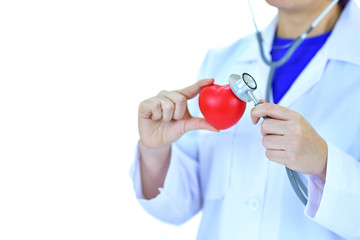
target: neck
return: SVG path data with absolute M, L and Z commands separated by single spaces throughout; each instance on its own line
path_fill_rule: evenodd
M 330 3 L 327 1 L 314 1 L 311 6 L 303 9 L 298 9 L 289 11 L 285 9 L 279 9 L 278 18 L 278 26 L 276 34 L 278 37 L 287 38 L 295 38 L 306 31 L 312 23 L 322 12 L 328 5 Z M 336 22 L 339 17 L 342 10 L 340 5 L 336 4 L 330 11 L 311 32 L 308 37 L 320 35 L 330 31 L 334 28 Z

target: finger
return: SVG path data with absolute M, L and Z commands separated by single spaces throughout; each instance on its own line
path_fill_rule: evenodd
M 139 116 L 140 118 L 156 120 L 160 120 L 162 117 L 161 103 L 160 102 L 157 98 L 151 98 L 141 103 L 139 109 Z
M 219 130 L 214 127 L 203 118 L 193 117 L 188 119 L 187 119 L 185 123 L 185 131 L 197 130 L 201 129 L 206 130 L 217 132 L 219 132 Z
M 200 91 L 203 87 L 214 83 L 214 79 L 203 79 L 190 86 L 183 89 L 176 91 L 179 93 L 183 95 L 188 99 L 190 99 L 196 96 Z
M 287 124 L 288 122 L 286 121 L 268 118 L 269 119 L 264 119 L 261 126 L 261 133 L 263 136 L 268 135 L 284 135 L 286 131 Z
M 266 100 L 262 99 L 258 100 L 262 103 L 266 103 Z
M 271 161 L 278 163 L 282 165 L 287 166 L 287 162 L 286 161 L 287 155 L 288 155 L 286 151 L 282 150 L 275 150 L 267 149 L 265 153 L 266 157 Z
M 262 103 L 266 103 L 266 100 L 262 99 L 260 99 L 259 102 Z M 257 118 L 255 123 L 253 119 L 253 122 L 255 124 L 261 119 L 259 118 Z M 267 118 L 269 118 L 268 116 Z M 258 104 L 257 103 L 257 105 L 258 105 Z M 255 104 L 255 106 L 256 106 L 256 105 Z
M 172 101 L 175 106 L 173 117 L 174 120 L 179 120 L 183 118 L 187 108 L 187 100 L 185 96 L 177 92 L 169 92 L 165 97 Z
M 158 98 L 161 104 L 162 116 L 162 120 L 165 121 L 169 121 L 173 119 L 173 116 L 175 107 L 174 103 L 167 98 L 163 96 L 159 97 Z
M 271 150 L 286 150 L 286 145 L 284 142 L 284 136 L 274 135 L 267 135 L 263 137 L 262 142 L 263 145 L 266 149 Z
M 256 106 L 252 109 L 251 114 L 252 120 L 255 125 L 258 122 L 261 117 L 268 116 L 271 118 L 281 120 L 290 120 L 294 112 L 286 108 L 276 104 L 268 103 L 264 103 Z

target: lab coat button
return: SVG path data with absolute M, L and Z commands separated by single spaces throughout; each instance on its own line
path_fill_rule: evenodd
M 249 209 L 250 207 L 250 210 L 254 211 L 254 212 L 258 210 L 260 206 L 260 201 L 256 198 L 254 198 L 247 202 Z

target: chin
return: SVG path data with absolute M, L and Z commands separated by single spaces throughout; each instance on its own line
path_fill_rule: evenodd
M 266 0 L 266 1 L 268 4 L 281 10 L 291 11 L 295 11 L 303 8 L 314 3 L 313 0 Z

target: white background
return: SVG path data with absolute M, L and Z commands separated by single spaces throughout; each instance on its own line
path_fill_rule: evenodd
M 163 0 L 148 1 L 144 0 L 118 1 L 104 0 L 20 1 L 0 1 L 0 239 L 163 239 L 194 239 L 199 222 L 199 215 L 184 225 L 177 227 L 162 223 L 145 213 L 134 197 L 129 172 L 138 137 L 137 126 L 137 109 L 140 102 L 163 89 L 171 90 L 184 87 L 196 81 L 197 71 L 208 48 L 224 46 L 254 31 L 246 0 L 224 0 L 220 1 L 190 0 L 175 1 Z M 275 13 L 274 9 L 266 5 L 263 0 L 254 0 L 254 8 L 259 27 L 264 27 Z

